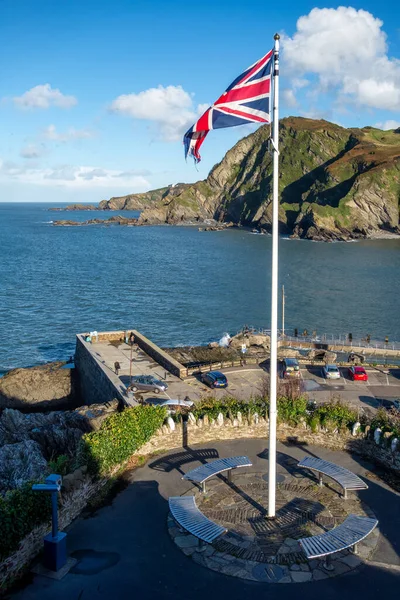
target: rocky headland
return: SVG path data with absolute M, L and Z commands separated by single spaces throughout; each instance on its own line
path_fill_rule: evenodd
M 398 236 L 400 232 L 399 220 L 400 176 L 400 129 L 385 131 L 371 127 L 347 129 L 324 120 L 315 120 L 297 117 L 288 117 L 280 121 L 280 150 L 279 211 L 280 233 L 300 238 L 328 241 Z M 215 221 L 212 226 L 223 227 L 225 223 L 255 228 L 259 231 L 271 231 L 272 195 L 272 163 L 269 148 L 269 126 L 262 126 L 254 133 L 240 140 L 211 171 L 206 179 L 192 184 L 181 183 L 142 194 L 137 194 L 101 201 L 98 208 L 105 210 L 142 210 L 137 225 L 201 223 Z

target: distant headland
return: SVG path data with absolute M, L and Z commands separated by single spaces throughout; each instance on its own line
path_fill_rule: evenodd
M 347 129 L 324 120 L 315 120 L 298 117 L 288 117 L 280 121 L 280 204 L 279 211 L 280 231 L 293 237 L 321 241 L 345 241 L 355 239 L 394 237 L 400 236 L 398 200 L 400 196 L 400 129 L 385 131 L 371 127 Z M 137 222 L 127 223 L 119 216 L 119 224 L 139 225 L 212 223 L 217 228 L 224 228 L 224 224 L 254 228 L 258 231 L 271 231 L 272 166 L 269 148 L 269 126 L 262 126 L 255 132 L 239 141 L 211 171 L 206 179 L 192 184 L 180 183 L 151 191 L 103 200 L 97 205 L 73 204 L 62 210 L 115 210 L 141 210 Z M 82 224 L 67 221 L 53 224 Z M 84 224 L 97 224 L 95 219 Z

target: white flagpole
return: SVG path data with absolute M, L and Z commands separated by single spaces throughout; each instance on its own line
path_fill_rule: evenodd
M 271 297 L 271 326 L 270 349 L 270 397 L 269 420 L 269 452 L 268 459 L 269 463 L 268 482 L 268 518 L 274 518 L 276 507 L 276 433 L 277 411 L 277 338 L 278 316 L 278 174 L 279 120 L 278 112 L 279 88 L 279 35 L 275 33 L 274 54 L 273 91 L 273 133 L 272 137 L 273 155 L 273 179 L 272 220 L 272 274 Z

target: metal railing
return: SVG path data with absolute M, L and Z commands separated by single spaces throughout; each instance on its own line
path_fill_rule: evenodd
M 371 339 L 367 334 L 364 338 L 352 336 L 350 339 L 349 334 L 329 334 L 325 333 L 319 334 L 316 332 L 309 334 L 305 329 L 302 334 L 299 329 L 298 336 L 288 334 L 289 330 L 294 332 L 295 328 L 285 329 L 285 334 L 282 336 L 282 331 L 278 330 L 279 337 L 277 338 L 281 341 L 285 340 L 291 343 L 297 343 L 306 342 L 312 344 L 317 343 L 342 346 L 349 350 L 354 347 L 361 347 L 372 351 L 375 349 L 400 351 L 400 342 L 385 340 Z M 259 335 L 270 335 L 270 329 L 260 328 L 252 326 L 244 326 L 237 334 L 248 333 Z

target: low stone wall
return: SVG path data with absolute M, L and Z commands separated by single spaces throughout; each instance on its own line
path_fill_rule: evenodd
M 143 351 L 171 373 L 177 377 L 182 378 L 186 376 L 187 369 L 166 352 L 143 335 L 133 329 L 133 333 L 135 337 L 135 342 Z
M 254 414 L 249 420 L 238 413 L 237 419 L 225 419 L 221 413 L 216 420 L 210 420 L 207 416 L 196 420 L 190 413 L 187 423 L 177 424 L 169 417 L 167 421 L 151 440 L 142 447 L 137 454 L 144 455 L 173 449 L 190 445 L 232 439 L 265 438 L 267 444 L 269 433 L 269 424 L 267 420 Z M 305 422 L 296 427 L 292 427 L 284 423 L 278 425 L 277 434 L 277 439 L 282 442 L 290 442 L 294 444 L 306 444 L 324 447 L 334 450 L 343 450 L 360 454 L 400 475 L 400 444 L 394 444 L 393 441 L 380 435 L 378 441 L 374 431 L 373 433 L 368 426 L 365 432 L 355 425 L 352 431 L 329 431 L 320 429 L 314 433 Z
M 76 335 L 75 367 L 78 375 L 81 395 L 86 404 L 109 402 L 115 399 L 125 403 L 126 393 L 126 388 L 117 375 L 100 361 L 94 354 L 92 344 L 84 341 L 84 335 Z

